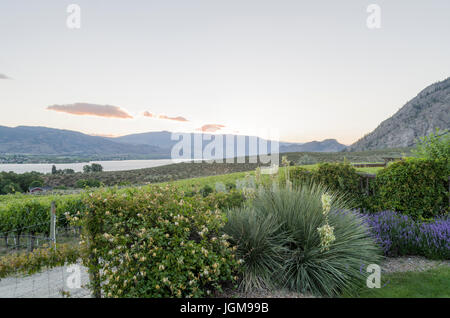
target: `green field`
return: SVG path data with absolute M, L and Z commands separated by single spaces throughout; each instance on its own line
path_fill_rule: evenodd
M 358 293 L 358 297 L 365 298 L 446 298 L 450 297 L 450 266 L 441 266 L 436 268 L 420 272 L 401 272 L 382 275 L 381 280 L 381 288 L 377 289 L 377 288 L 370 289 L 366 287 L 362 288 Z

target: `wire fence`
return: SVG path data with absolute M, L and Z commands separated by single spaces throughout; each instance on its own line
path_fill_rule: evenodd
M 24 275 L 21 267 L 14 268 L 15 271 L 6 277 L 0 279 L 0 298 L 50 298 L 73 297 L 80 298 L 91 297 L 91 293 L 86 286 L 89 282 L 89 276 L 86 269 L 79 262 L 75 264 L 66 264 L 62 266 L 50 268 L 46 267 L 42 269 L 37 273 L 30 275 Z M 0 233 L 0 258 L 5 257 L 24 255 L 34 251 L 39 248 L 54 246 L 57 248 L 58 244 L 69 244 L 78 245 L 80 240 L 81 231 L 81 227 L 68 226 L 67 223 L 57 219 L 53 212 L 50 219 L 46 222 L 37 223 L 30 226 L 14 229 L 10 231 Z M 65 226 L 57 226 L 60 224 L 66 224 Z M 41 234 L 37 231 L 41 229 Z M 43 232 L 42 229 L 48 229 Z
M 54 230 L 40 233 L 38 231 L 34 232 L 33 229 L 42 229 L 43 226 L 47 225 L 48 229 L 52 227 L 52 221 L 43 222 L 5 232 L 0 232 L 0 257 L 11 253 L 24 252 L 31 252 L 35 249 L 54 243 L 72 243 L 77 244 L 79 242 L 81 231 L 81 227 L 65 226 L 58 226 L 60 220 L 54 221 Z
M 0 298 L 87 298 L 91 297 L 91 293 L 86 286 L 89 282 L 89 276 L 86 269 L 79 264 L 72 264 L 45 270 L 35 274 L 27 276 L 19 275 L 14 275 L 0 280 Z

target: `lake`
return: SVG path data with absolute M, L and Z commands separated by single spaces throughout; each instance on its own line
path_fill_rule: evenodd
M 180 160 L 164 159 L 155 159 L 153 160 L 133 160 L 111 161 L 94 161 L 87 163 L 76 163 L 54 164 L 50 163 L 40 164 L 0 164 L 0 172 L 5 171 L 7 172 L 12 171 L 16 173 L 22 173 L 34 171 L 42 173 L 51 173 L 52 165 L 55 165 L 58 170 L 68 169 L 72 169 L 79 173 L 83 170 L 83 166 L 94 163 L 102 164 L 104 171 L 118 171 L 148 168 L 172 164 L 175 163 L 180 162 Z

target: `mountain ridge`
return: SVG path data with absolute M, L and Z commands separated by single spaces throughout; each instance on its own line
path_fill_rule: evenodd
M 367 134 L 351 145 L 345 151 L 358 151 L 379 149 L 386 148 L 409 147 L 414 146 L 418 138 L 434 132 L 435 128 L 446 129 L 450 129 L 450 77 L 442 81 L 437 82 L 428 86 L 417 94 L 414 98 L 409 101 L 393 115 L 379 124 L 373 131 Z
M 113 156 L 117 155 L 140 156 L 156 156 L 159 158 L 170 158 L 172 147 L 180 141 L 170 139 L 172 132 L 164 131 L 128 135 L 120 137 L 110 137 L 94 136 L 71 130 L 51 128 L 40 126 L 22 126 L 12 127 L 0 126 L 0 154 L 43 155 L 95 156 Z M 305 151 L 322 152 L 326 151 L 333 152 L 346 147 L 333 139 L 328 139 L 323 142 L 315 141 L 308 143 L 300 143 L 280 142 L 280 152 L 303 151 L 297 149 L 307 149 Z M 249 148 L 249 140 L 250 136 L 244 136 L 246 142 L 245 155 L 253 154 Z M 210 141 L 204 140 L 203 143 L 203 149 Z M 255 137 L 257 141 L 264 140 L 258 137 Z M 237 135 L 228 135 L 234 138 Z

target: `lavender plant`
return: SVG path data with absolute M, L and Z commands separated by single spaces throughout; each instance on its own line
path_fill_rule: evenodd
M 450 219 L 448 217 L 440 217 L 428 222 L 415 221 L 407 215 L 403 215 L 392 211 L 383 211 L 378 213 L 367 215 L 364 218 L 370 229 L 375 240 L 381 247 L 386 256 L 417 255 L 435 259 L 450 259 Z

